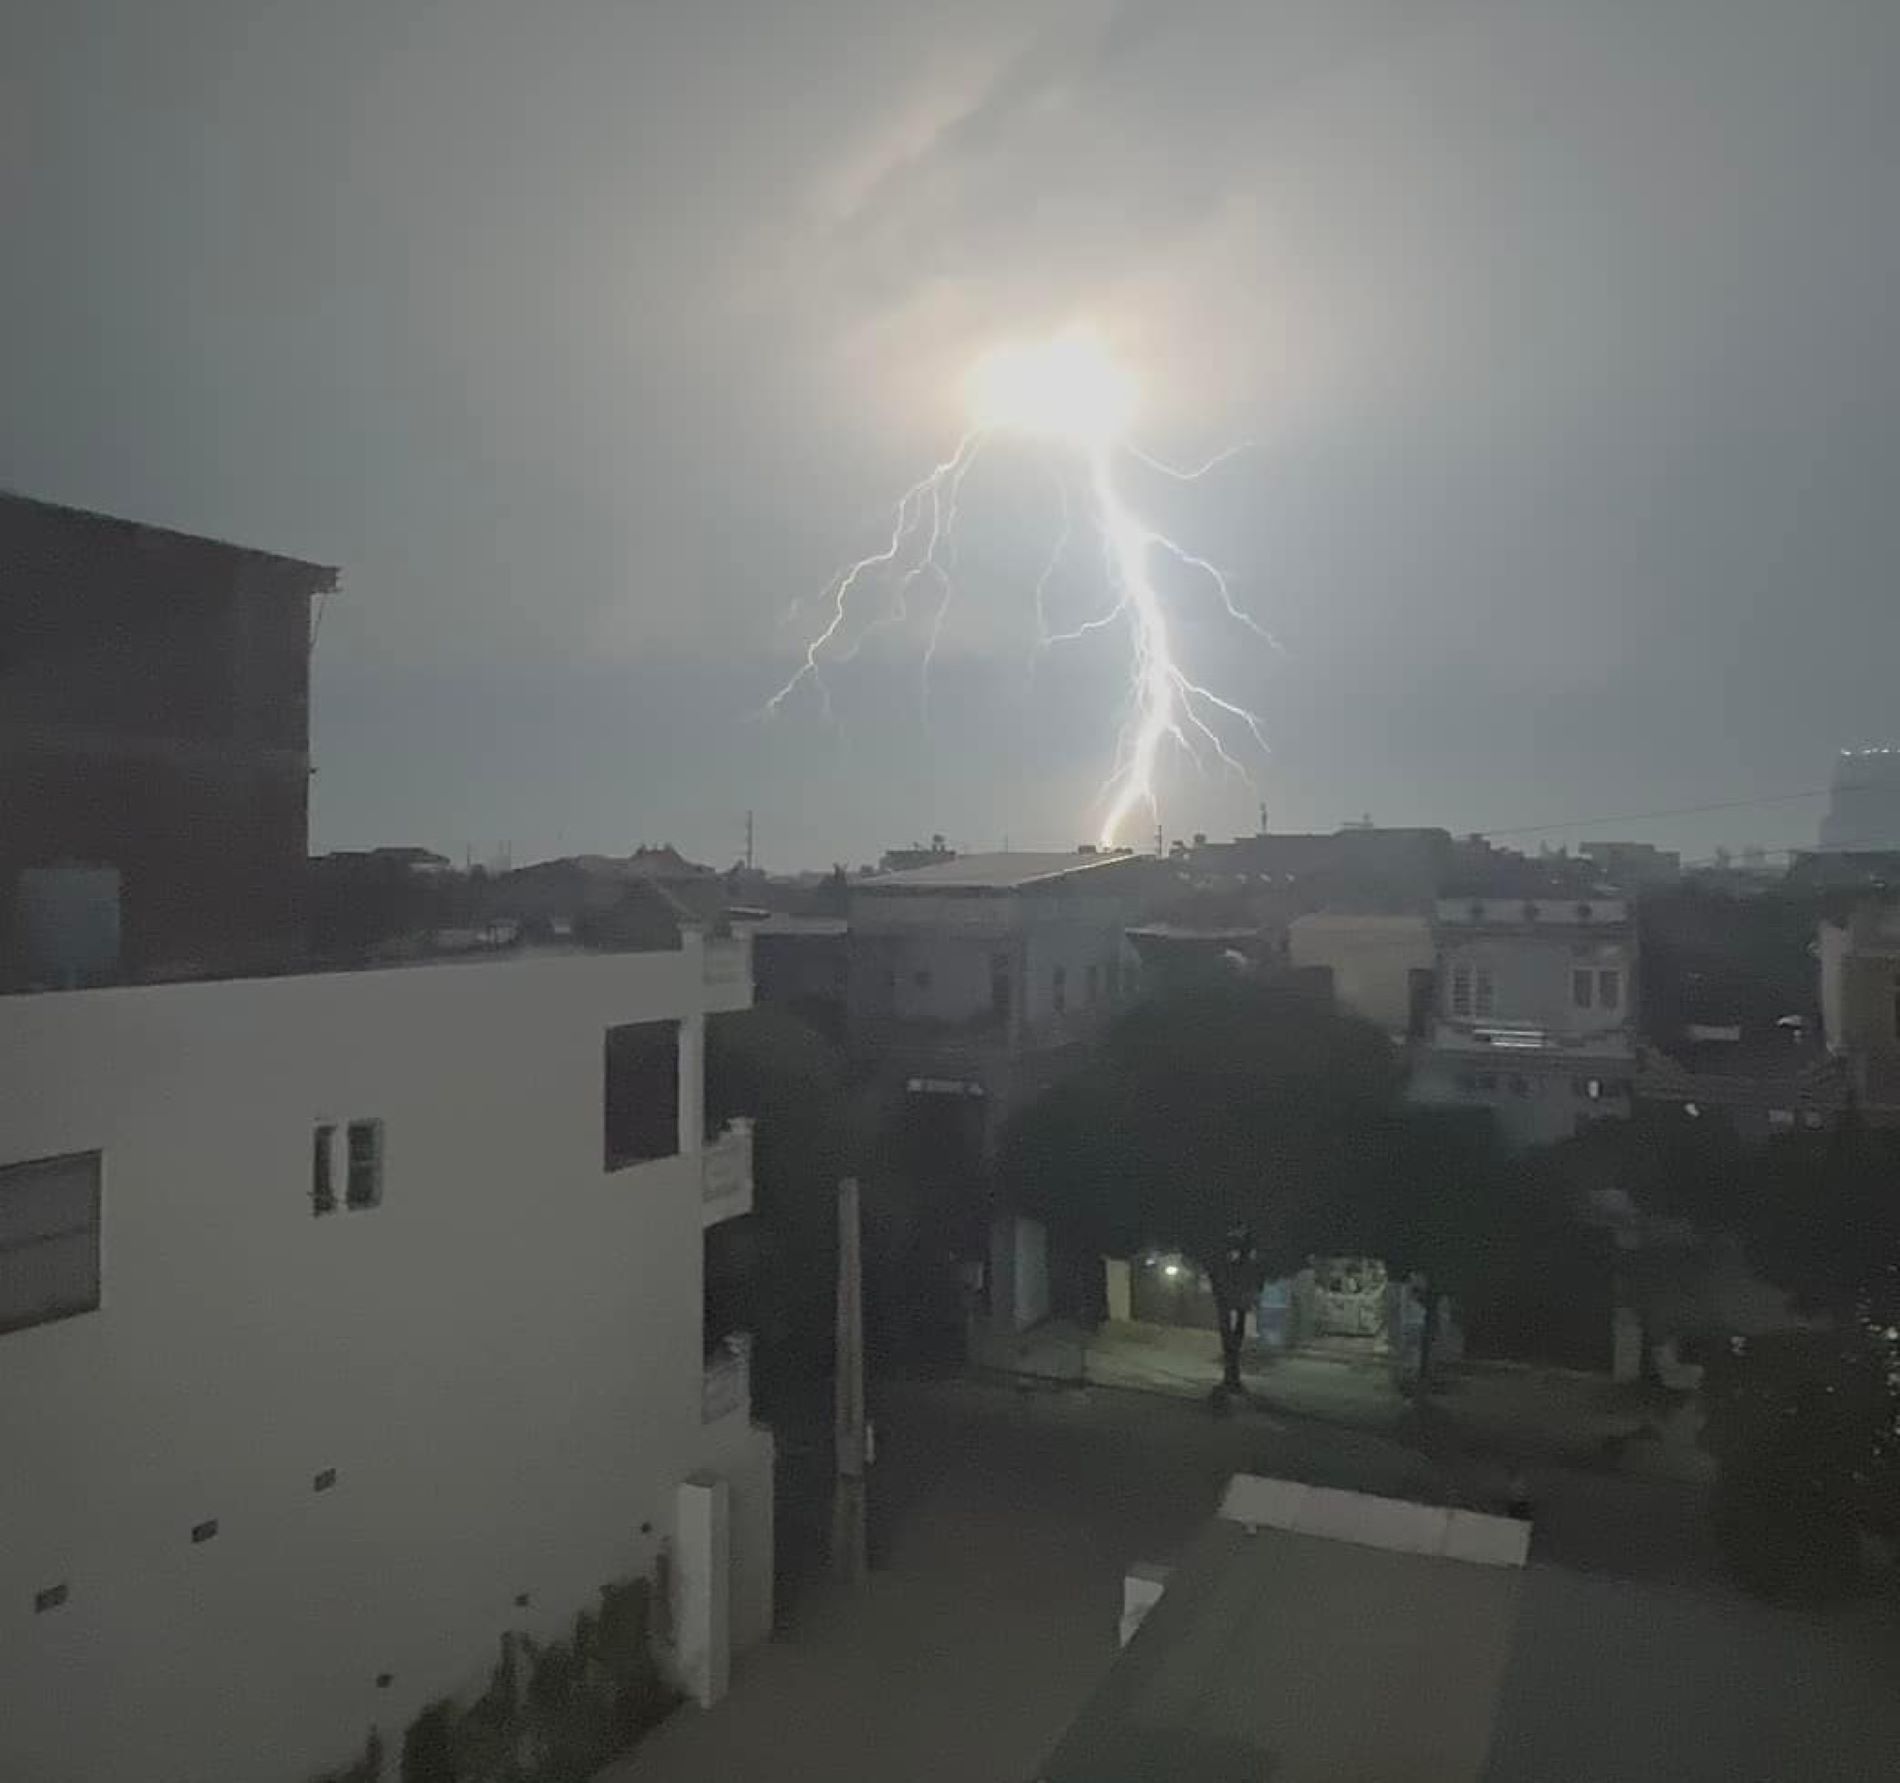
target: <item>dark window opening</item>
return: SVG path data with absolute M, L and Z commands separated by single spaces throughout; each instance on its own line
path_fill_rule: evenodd
M 1578 1009 L 1588 1009 L 1593 1006 L 1595 981 L 1593 973 L 1587 969 L 1573 970 L 1573 1002 Z
M 1598 973 L 1598 1000 L 1602 1008 L 1614 1009 L 1619 1006 L 1621 998 L 1621 973 L 1614 969 L 1605 969 Z
M 1007 1023 L 1011 1018 L 1013 999 L 1012 975 L 1009 954 L 995 952 L 990 959 L 990 995 L 991 1013 L 1000 1022 Z
M 333 1156 L 335 1129 L 333 1124 L 318 1124 L 313 1131 L 311 1198 L 313 1215 L 320 1216 L 333 1212 L 337 1204 L 335 1189 Z
M 604 1165 L 610 1170 L 679 1153 L 679 1024 L 673 1020 L 619 1025 L 606 1031 L 604 1051 Z
M 0 1333 L 94 1311 L 100 1306 L 100 1194 L 101 1154 L 95 1151 L 0 1166 Z
M 347 1208 L 359 1210 L 380 1205 L 383 1192 L 383 1124 L 380 1119 L 353 1120 L 347 1126 L 347 1167 L 345 1200 Z

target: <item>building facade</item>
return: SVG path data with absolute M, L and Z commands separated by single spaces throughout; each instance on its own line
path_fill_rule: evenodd
M 1436 1005 L 1428 1038 L 1414 1050 L 1412 1095 L 1423 1103 L 1491 1107 L 1508 1142 L 1519 1147 L 1554 1142 L 1596 1119 L 1629 1117 L 1636 1064 L 1637 935 L 1628 903 L 1620 899 L 1566 900 L 1440 899 L 1435 911 Z
M 706 1015 L 750 1003 L 745 944 L 690 935 L 666 953 L 525 952 L 504 961 L 0 996 L 0 1426 L 15 1434 L 0 1474 L 1 1776 L 43 1783 L 299 1783 L 357 1751 L 372 1724 L 395 1749 L 403 1727 L 433 1697 L 480 1689 L 504 1631 L 557 1635 L 605 1584 L 669 1564 L 680 1675 L 698 1694 L 717 1693 L 725 1649 L 762 1637 L 771 1623 L 771 1438 L 750 1421 L 743 1342 L 704 1346 L 701 1262 L 706 1226 L 750 1208 L 750 1132 L 704 1137 L 702 1062 Z M 703 1510 L 715 1485 L 728 1522 L 713 1541 Z
M 1854 1097 L 1869 1118 L 1900 1122 L 1900 900 L 1870 898 L 1837 921 L 1822 922 L 1818 938 L 1823 1029 L 1829 1052 L 1845 1062 Z
M 1316 912 L 1295 918 L 1288 928 L 1288 964 L 1294 971 L 1323 973 L 1339 1006 L 1373 1023 L 1398 1041 L 1421 1036 L 1432 1013 L 1437 954 L 1432 925 L 1425 916 Z
M 0 495 L 0 885 L 0 986 L 61 985 L 127 975 L 209 975 L 288 957 L 299 942 L 309 779 L 308 672 L 313 598 L 335 583 L 334 570 L 253 550 L 9 495 Z
M 1829 805 L 1820 825 L 1819 849 L 1824 852 L 1861 852 L 1900 851 L 1900 748 L 1885 747 L 1841 751 L 1837 759 L 1830 787 Z

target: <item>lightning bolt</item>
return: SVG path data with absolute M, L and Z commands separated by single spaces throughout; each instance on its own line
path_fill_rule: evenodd
M 1156 555 L 1167 556 L 1211 586 L 1226 617 L 1277 650 L 1276 640 L 1235 598 L 1229 579 L 1214 563 L 1149 525 L 1129 506 L 1114 477 L 1118 453 L 1179 482 L 1194 482 L 1247 448 L 1243 442 L 1190 467 L 1175 465 L 1129 443 L 1099 418 L 1104 406 L 1097 390 L 1057 384 L 1050 386 L 1063 401 L 1080 400 L 1080 414 L 1071 414 L 1039 389 L 1036 403 L 971 426 L 951 454 L 900 495 L 885 545 L 845 567 L 828 586 L 829 617 L 808 644 L 799 667 L 767 702 L 763 712 L 775 715 L 801 686 L 812 685 L 829 720 L 833 711 L 823 666 L 852 660 L 871 636 L 908 619 L 912 592 L 926 580 L 935 590 L 921 667 L 926 720 L 930 675 L 956 593 L 956 534 L 963 481 L 986 442 L 998 432 L 1027 433 L 1061 456 L 1050 465 L 1061 501 L 1061 526 L 1032 590 L 1039 653 L 1122 622 L 1128 630 L 1130 656 L 1128 697 L 1110 771 L 1101 789 L 1100 845 L 1113 848 L 1137 810 L 1159 813 L 1158 779 L 1163 745 L 1173 744 L 1198 765 L 1208 756 L 1244 778 L 1247 770 L 1223 737 L 1224 726 L 1238 727 L 1262 754 L 1268 747 L 1257 715 L 1190 677 L 1178 658 L 1167 604 L 1152 575 Z M 1101 611 L 1066 632 L 1049 630 L 1048 585 L 1070 551 L 1078 503 L 1099 537 L 1109 600 Z M 874 590 L 880 598 L 855 631 L 854 597 Z

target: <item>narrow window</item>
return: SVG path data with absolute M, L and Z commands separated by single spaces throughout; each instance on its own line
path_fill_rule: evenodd
M 604 1165 L 609 1170 L 678 1154 L 679 1024 L 673 1020 L 619 1025 L 606 1031 L 604 1054 Z
M 990 955 L 990 1000 L 992 1016 L 999 1022 L 1006 1024 L 1011 1020 L 1013 996 L 1010 956 L 1002 951 Z
M 1468 964 L 1457 964 L 1451 973 L 1451 1011 L 1454 1016 L 1469 1017 L 1473 1010 L 1472 985 L 1472 970 Z
M 100 1196 L 101 1154 L 96 1151 L 21 1162 L 0 1168 L 0 1333 L 94 1311 L 100 1306 Z
M 337 1206 L 334 1179 L 334 1149 L 335 1125 L 321 1122 L 313 1131 L 311 1190 L 312 1214 L 319 1217 L 333 1212 Z
M 1592 1007 L 1594 998 L 1595 975 L 1588 969 L 1573 970 L 1573 1001 L 1578 1009 L 1588 1009 Z
M 1494 988 L 1492 974 L 1488 967 L 1480 965 L 1476 970 L 1475 983 L 1475 1000 L 1476 1012 L 1479 1017 L 1488 1017 L 1494 1013 Z
M 380 1205 L 383 1188 L 383 1124 L 380 1118 L 350 1121 L 347 1128 L 347 1171 L 345 1191 L 346 1206 L 354 1211 Z
M 1598 1001 L 1604 1009 L 1617 1009 L 1621 999 L 1621 973 L 1615 969 L 1604 969 L 1598 973 Z

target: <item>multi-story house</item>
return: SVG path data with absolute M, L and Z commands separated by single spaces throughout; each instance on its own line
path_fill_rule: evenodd
M 1434 914 L 1437 1001 L 1428 1037 L 1414 1052 L 1412 1093 L 1419 1102 L 1491 1107 L 1508 1142 L 1520 1146 L 1554 1142 L 1593 1120 L 1629 1116 L 1636 1063 L 1637 938 L 1629 904 L 1620 898 L 1571 899 L 1439 899 Z

